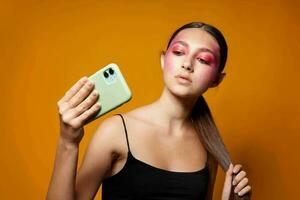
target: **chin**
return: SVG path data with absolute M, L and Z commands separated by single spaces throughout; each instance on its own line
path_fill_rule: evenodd
M 168 88 L 169 92 L 175 96 L 181 98 L 194 98 L 198 96 L 198 94 L 192 93 L 191 92 L 189 88 L 175 87 L 173 88 Z
M 196 88 L 192 86 L 194 85 L 187 85 L 181 84 L 176 81 L 170 81 L 165 79 L 165 88 L 173 95 L 179 98 L 197 98 L 203 94 L 208 88 Z

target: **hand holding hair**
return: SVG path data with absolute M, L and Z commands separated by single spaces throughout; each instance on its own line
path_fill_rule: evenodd
M 246 176 L 246 172 L 241 170 L 243 165 L 237 164 L 234 167 L 232 163 L 231 163 L 226 173 L 224 184 L 222 195 L 222 200 L 245 199 L 250 199 L 251 191 L 251 187 L 252 186 L 248 185 L 249 180 Z

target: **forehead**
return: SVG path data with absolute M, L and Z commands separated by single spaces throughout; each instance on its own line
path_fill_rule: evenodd
M 214 52 L 217 55 L 219 55 L 219 46 L 215 38 L 204 30 L 203 30 L 199 28 L 188 28 L 183 30 L 182 30 L 176 35 L 171 43 L 171 45 L 179 41 L 183 41 L 187 43 L 188 44 L 190 48 L 207 48 Z

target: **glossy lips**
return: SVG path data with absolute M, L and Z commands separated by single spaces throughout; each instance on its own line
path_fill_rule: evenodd
M 188 76 L 180 75 L 181 74 L 175 76 L 175 77 L 180 83 L 185 84 L 189 84 L 193 82 L 191 80 Z

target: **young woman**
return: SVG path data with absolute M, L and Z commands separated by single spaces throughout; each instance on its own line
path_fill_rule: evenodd
M 220 84 L 225 75 L 223 71 L 227 57 L 227 46 L 224 38 L 220 31 L 213 26 L 199 22 L 194 22 L 185 25 L 176 30 L 169 41 L 166 51 L 161 53 L 161 65 L 165 86 L 159 99 L 152 103 L 123 114 L 113 116 L 103 121 L 93 136 L 85 154 L 83 162 L 78 172 L 76 171 L 77 165 L 79 144 L 84 134 L 84 122 L 102 107 L 96 101 L 99 95 L 93 88 L 93 84 L 85 77 L 81 78 L 58 102 L 61 130 L 58 144 L 54 169 L 47 195 L 47 200 L 54 199 L 93 199 L 102 183 L 102 199 L 107 200 L 144 199 L 167 200 L 211 200 L 216 176 L 217 165 L 220 164 L 226 174 L 222 196 L 222 200 L 234 199 L 231 195 L 231 188 L 239 197 L 249 193 L 252 189 L 248 184 L 248 179 L 240 164 L 233 166 L 212 117 L 208 107 L 202 95 L 207 90 Z

